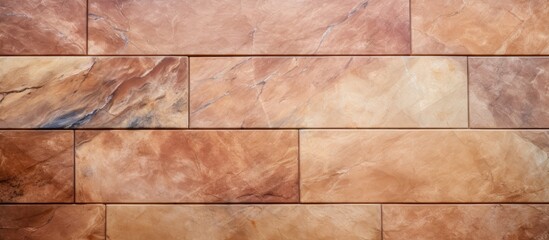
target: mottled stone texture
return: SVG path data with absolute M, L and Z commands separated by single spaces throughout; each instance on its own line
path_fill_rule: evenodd
M 70 131 L 0 131 L 0 202 L 72 202 L 74 197 L 73 186 L 73 133 Z
M 301 200 L 307 202 L 498 202 L 549 202 L 549 131 L 479 131 L 463 130 L 459 131 L 433 130 L 410 131 L 406 130 L 331 130 L 325 131 L 303 130 L 300 137 Z
M 472 239 L 495 240 L 542 240 L 549 239 L 549 205 L 506 205 L 383 205 L 383 212 L 384 240 L 406 240 L 410 239 L 425 240 L 433 240 L 446 239 L 451 240 Z
M 214 239 L 243 240 L 294 239 L 299 240 L 318 239 L 323 240 L 334 239 L 363 240 L 377 240 L 381 239 L 380 229 L 381 225 L 381 215 L 379 205 L 216 205 L 200 206 L 166 205 L 162 206 L 142 205 L 108 205 L 107 237 L 112 240 L 136 239 L 188 239 L 205 240 Z
M 86 0 L 2 0 L 0 3 L 0 55 L 16 55 L 49 54 L 63 55 L 68 54 L 86 54 Z
M 297 202 L 298 195 L 297 131 L 143 131 L 76 131 L 76 196 L 78 202 Z
M 277 128 L 294 127 L 298 128 L 319 127 L 467 127 L 467 70 L 466 59 L 461 57 L 329 57 L 270 57 L 236 58 L 191 58 L 191 92 L 190 109 L 191 127 L 258 127 Z
M 105 239 L 105 207 L 102 205 L 0 205 L 0 239 L 7 240 L 57 240 L 64 239 L 87 240 L 96 240 Z
M 187 58 L 182 57 L 23 57 L 21 58 L 0 58 L 0 113 L 0 128 L 127 128 L 150 127 L 187 127 Z
M 89 52 L 95 54 L 406 54 L 410 53 L 409 0 L 366 1 L 362 0 L 324 0 L 306 1 L 284 0 L 203 0 L 199 1 L 181 0 L 153 0 L 149 1 L 129 0 L 123 1 L 101 0 L 89 0 Z
M 549 58 L 545 57 L 520 58 L 510 57 L 492 57 L 488 58 L 469 58 L 470 90 L 471 127 L 488 128 L 549 128 Z
M 521 54 L 549 54 L 549 1 L 545 0 L 442 0 L 438 1 L 426 0 L 411 0 L 412 30 L 412 54 L 487 54 L 506 55 Z

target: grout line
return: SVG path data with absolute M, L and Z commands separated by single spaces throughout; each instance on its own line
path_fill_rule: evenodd
M 76 128 L 72 129 L 52 128 L 0 128 L 0 131 L 63 131 L 67 130 L 78 131 L 286 131 L 295 130 L 315 131 L 327 130 L 325 131 L 334 130 L 363 131 L 424 131 L 428 130 L 435 131 L 505 131 L 547 131 L 549 128 L 475 128 L 354 128 L 335 127 L 331 128 Z
M 384 238 L 383 222 L 383 204 L 380 204 L 380 212 L 381 218 L 380 216 L 381 226 L 380 228 L 381 232 L 381 240 L 385 239 Z
M 468 128 L 471 129 L 470 116 L 470 83 L 469 78 L 470 80 L 469 73 L 469 57 L 467 57 L 466 60 L 466 66 L 467 84 L 467 112 L 468 124 Z
M 301 198 L 301 144 L 300 140 L 301 130 L 298 129 L 297 132 L 297 137 L 298 155 L 298 164 L 297 168 L 298 172 L 298 202 L 301 203 L 302 203 Z
M 115 204 L 124 205 L 179 205 L 183 206 L 190 205 L 188 206 L 197 205 L 374 205 L 378 204 L 387 205 L 549 205 L 549 202 L 300 202 L 302 203 L 296 202 L 80 202 L 76 203 L 68 202 L 27 202 L 29 203 L 21 202 L 2 202 L 0 206 L 11 205 L 89 205 L 98 204 L 111 205 Z
M 398 54 L 313 54 L 239 54 L 29 54 L 7 55 L 0 54 L 0 57 L 57 57 L 62 56 L 71 57 L 173 57 L 177 56 L 182 57 L 194 57 L 198 58 L 203 57 L 224 57 L 228 58 L 233 57 L 473 57 L 496 58 L 512 57 L 535 58 L 545 58 L 549 57 L 549 54 L 527 55 L 512 54 L 506 55 L 458 54 L 426 54 L 400 53 Z

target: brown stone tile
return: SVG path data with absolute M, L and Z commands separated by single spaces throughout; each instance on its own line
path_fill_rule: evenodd
M 549 239 L 549 205 L 481 205 L 383 205 L 383 220 L 384 240 L 408 239 L 427 240 L 449 239 L 447 240 L 470 239 L 497 240 L 524 240 L 528 239 L 537 240 Z
M 298 198 L 298 174 L 297 131 L 157 131 L 144 130 L 140 131 L 76 131 L 76 194 L 78 202 L 296 202 Z
M 32 240 L 37 239 L 44 240 L 77 239 L 97 240 L 105 238 L 105 207 L 102 205 L 0 205 L 0 238 L 4 240 L 14 240 L 19 239 Z
M 191 89 L 190 111 L 191 127 L 270 128 L 343 127 L 467 127 L 467 69 L 466 59 L 461 57 L 302 57 L 241 57 L 239 58 L 192 58 L 190 63 Z
M 74 176 L 73 147 L 73 135 L 72 131 L 0 131 L 0 202 L 72 202 L 74 199 L 74 184 L 73 180 Z
M 379 205 L 201 205 L 109 205 L 107 211 L 107 235 L 110 240 L 136 239 L 236 239 L 320 239 L 377 240 L 381 239 L 380 229 L 381 215 Z
M 300 138 L 301 200 L 305 202 L 545 202 L 549 200 L 549 131 L 480 131 L 462 130 L 458 131 L 440 130 L 335 130 L 317 131 L 302 130 Z
M 511 57 L 493 58 L 469 58 L 470 94 L 471 127 L 486 128 L 549 128 L 549 58 L 519 58 Z
M 176 0 L 152 1 L 135 1 L 89 0 L 89 51 L 93 54 L 284 54 L 406 54 L 410 53 L 409 0 L 364 1 L 360 0 L 318 0 L 314 1 L 272 0 L 261 1 L 249 0 L 221 0 L 184 1 Z
M 549 1 L 543 0 L 476 0 L 472 1 L 452 0 L 439 1 L 425 0 L 411 0 L 412 22 L 412 54 L 467 54 L 526 55 L 549 54 Z
M 188 116 L 187 109 L 188 68 L 187 57 L 20 57 L 16 58 L 0 58 L 0 113 L 0 128 L 76 128 L 80 127 L 91 128 L 187 127 Z
M 69 1 L 59 0 L 49 0 L 31 1 L 27 0 L 15 1 L 8 0 L 0 2 L 0 55 L 4 55 L 63 54 L 86 54 L 86 0 L 73 0 Z

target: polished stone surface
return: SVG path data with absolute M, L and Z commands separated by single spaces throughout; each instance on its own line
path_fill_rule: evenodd
M 379 205 L 261 205 L 256 205 L 108 205 L 107 235 L 110 240 L 167 239 L 179 239 L 208 240 L 212 239 L 243 240 L 247 239 L 254 240 L 287 239 L 298 240 L 316 239 L 321 240 L 335 239 L 358 240 L 381 240 L 381 214 Z
M 187 90 L 188 86 L 187 79 L 187 57 L 19 57 L 15 58 L 5 57 L 0 59 L 0 116 L 0 128 L 134 128 L 187 127 Z
M 48 54 L 53 55 L 86 54 L 86 0 L 4 0 L 0 2 L 0 55 L 31 55 Z
M 19 203 L 24 202 L 72 202 L 74 198 L 73 145 L 73 133 L 70 131 L 12 131 L 2 130 L 0 133 L 0 202 L 15 202 Z
M 192 58 L 190 62 L 190 86 L 190 127 L 270 128 L 359 127 L 467 127 L 467 69 L 466 58 L 459 57 L 253 57 L 234 57 L 230 58 Z
M 223 131 L 219 130 L 203 131 L 158 131 L 150 130 L 128 131 L 76 131 L 76 202 L 296 202 L 299 196 L 298 187 L 298 131 Z
M 438 1 L 426 0 L 411 0 L 412 21 L 412 54 L 455 54 L 472 55 L 477 54 L 494 55 L 526 55 L 549 54 L 549 1 L 543 0 L 442 0 Z
M 469 58 L 470 90 L 470 113 L 471 127 L 478 128 L 549 128 L 549 58 L 545 57 L 496 57 L 478 58 Z
M 385 240 L 406 240 L 410 239 L 425 240 L 433 240 L 446 239 L 451 240 L 472 239 L 495 240 L 540 240 L 549 239 L 549 205 L 538 204 L 534 205 L 501 204 L 477 205 L 469 205 L 383 205 L 383 227 Z
M 105 205 L 44 205 L 0 205 L 0 238 L 4 240 L 57 240 L 64 239 L 87 240 L 96 240 L 105 239 Z
M 264 54 L 406 54 L 410 53 L 409 0 L 366 1 L 362 0 L 324 0 L 306 1 L 284 0 L 203 0 L 199 1 L 177 0 L 150 1 L 128 0 L 122 1 L 102 0 L 89 0 L 89 52 L 93 54 Z
M 522 131 L 424 130 L 300 130 L 301 201 L 308 202 L 495 202 L 549 202 L 549 131 Z

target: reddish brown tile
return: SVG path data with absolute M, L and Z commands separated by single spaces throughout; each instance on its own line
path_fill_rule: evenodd
M 10 0 L 0 1 L 0 55 L 22 55 L 45 54 L 65 55 L 70 54 L 86 54 L 86 0 L 42 0 L 38 1 L 34 0 L 22 0 L 20 1 Z
M 411 239 L 424 240 L 433 240 L 446 239 L 450 240 L 467 239 L 500 240 L 540 240 L 549 239 L 549 205 L 383 205 L 383 234 L 385 240 Z
M 543 57 L 538 58 L 493 57 L 489 58 L 469 58 L 470 88 L 470 95 L 471 127 L 482 128 L 549 128 L 549 58 Z
M 0 239 L 7 240 L 25 239 L 26 240 L 56 240 L 63 239 L 94 240 L 105 239 L 105 207 L 102 205 L 0 205 Z
M 0 202 L 72 202 L 74 197 L 73 183 L 73 133 L 70 131 L 0 131 Z
M 77 131 L 76 162 L 76 194 L 78 202 L 297 202 L 298 195 L 297 131 L 159 131 L 141 130 L 139 131 Z
M 410 53 L 409 0 L 368 1 L 360 0 L 318 0 L 314 1 L 272 0 L 261 1 L 249 0 L 220 0 L 184 1 L 177 0 L 149 1 L 128 0 L 124 1 L 100 0 L 90 0 L 89 16 L 89 52 L 95 54 L 405 54 Z

